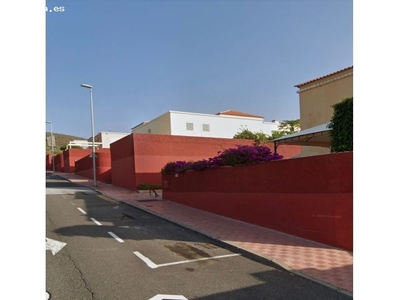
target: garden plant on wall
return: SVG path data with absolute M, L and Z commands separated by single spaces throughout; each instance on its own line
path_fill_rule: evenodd
M 236 148 L 230 148 L 223 151 L 216 156 L 211 158 L 192 162 L 181 161 L 171 162 L 165 165 L 161 172 L 164 174 L 178 173 L 182 173 L 189 170 L 198 170 L 214 169 L 223 166 L 229 166 L 251 164 L 269 161 L 282 159 L 283 156 L 273 152 L 268 147 L 261 145 L 256 145 L 254 146 L 239 146 Z

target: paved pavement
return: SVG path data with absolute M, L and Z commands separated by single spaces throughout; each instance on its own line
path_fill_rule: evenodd
M 267 260 L 294 273 L 318 282 L 351 296 L 353 296 L 353 253 L 345 250 L 332 247 L 276 231 L 246 223 L 203 211 L 166 200 L 162 200 L 162 193 L 157 197 L 146 192 L 140 193 L 97 181 L 97 187 L 94 187 L 93 180 L 70 173 L 55 172 L 55 174 L 69 180 L 74 183 L 94 189 L 108 197 L 128 204 L 156 215 L 185 227 L 192 229 L 225 244 L 244 251 L 257 258 Z

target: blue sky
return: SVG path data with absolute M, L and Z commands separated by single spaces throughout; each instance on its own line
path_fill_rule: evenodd
M 297 89 L 294 85 L 353 65 L 353 2 L 346 0 L 283 0 L 245 1 L 238 0 L 140 1 L 118 0 L 114 1 L 64 0 L 47 0 L 48 9 L 64 6 L 65 12 L 46 12 L 46 119 L 52 122 L 54 132 L 74 135 L 86 138 L 91 137 L 90 102 L 90 91 L 79 86 L 84 82 L 93 86 L 95 132 L 106 131 L 127 132 L 140 122 L 152 119 L 170 110 L 215 114 L 220 111 L 231 109 L 263 115 L 267 121 L 295 119 L 300 117 Z

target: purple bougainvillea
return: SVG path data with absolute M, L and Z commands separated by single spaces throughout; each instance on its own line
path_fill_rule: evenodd
M 255 146 L 237 146 L 237 148 L 230 148 L 220 152 L 217 156 L 210 158 L 192 162 L 179 161 L 167 163 L 161 171 L 163 174 L 176 173 L 181 173 L 190 170 L 195 170 L 197 171 L 216 168 L 221 166 L 251 164 L 282 159 L 283 156 L 273 152 L 268 147 L 261 145 Z

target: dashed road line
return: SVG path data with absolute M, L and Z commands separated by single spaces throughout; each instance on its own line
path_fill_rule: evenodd
M 90 218 L 94 223 L 100 226 L 102 226 L 102 224 L 94 218 Z
M 134 254 L 147 264 L 150 268 L 155 269 L 161 267 L 176 265 L 181 264 L 189 263 L 199 261 L 217 259 L 232 257 L 239 256 L 241 255 L 237 253 L 210 257 L 201 258 L 197 259 L 189 260 L 174 262 L 169 263 L 159 264 L 158 265 L 153 262 L 147 257 L 135 250 Z
M 124 241 L 112 232 L 108 232 L 108 234 L 115 238 L 118 242 L 123 243 Z
M 82 209 L 78 207 L 77 209 L 82 213 L 86 215 L 87 213 Z

